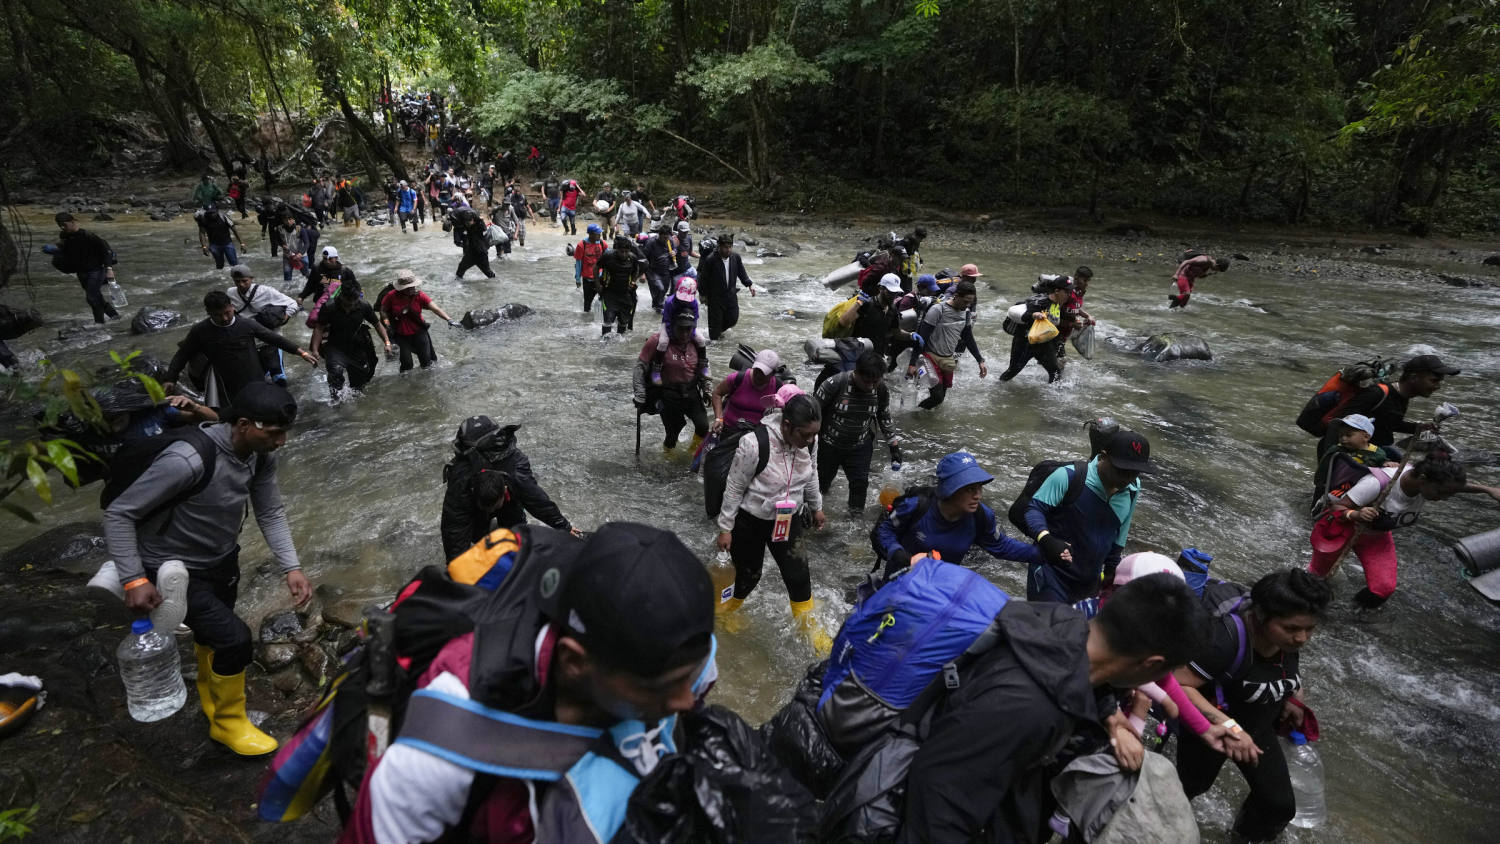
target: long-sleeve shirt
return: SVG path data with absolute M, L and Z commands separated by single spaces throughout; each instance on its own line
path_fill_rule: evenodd
M 913 333 L 921 339 L 920 343 L 914 344 L 910 359 L 911 364 L 915 365 L 920 354 L 924 352 L 943 357 L 956 356 L 960 350 L 968 350 L 977 362 L 984 363 L 972 333 L 973 315 L 969 310 L 962 311 L 955 309 L 947 302 L 943 300 L 928 309 L 921 322 Z
M 1025 518 L 1029 535 L 1034 537 L 1046 530 L 1071 544 L 1073 561 L 1064 567 L 1051 567 L 1059 579 L 1078 600 L 1090 596 L 1098 591 L 1102 575 L 1112 578 L 1126 544 L 1141 484 L 1138 478 L 1111 496 L 1106 490 L 1098 472 L 1098 458 L 1088 464 L 1084 490 L 1077 500 L 1066 507 L 1061 504 L 1067 493 L 1073 468 L 1071 464 L 1058 468 L 1040 486 L 1027 506 Z
M 284 572 L 300 568 L 277 479 L 277 463 L 275 453 L 239 458 L 230 445 L 230 425 L 223 423 L 208 423 L 201 426 L 217 447 L 214 473 L 208 485 L 196 495 L 146 520 L 146 516 L 201 480 L 205 467 L 195 448 L 187 441 L 170 444 L 139 477 L 104 509 L 103 517 L 104 538 L 123 584 L 142 576 L 147 568 L 154 570 L 167 560 L 180 560 L 190 569 L 208 568 L 235 550 L 248 501 L 267 544 Z
M 256 349 L 256 341 L 263 342 L 290 353 L 297 353 L 299 349 L 296 343 L 265 327 L 252 318 L 236 316 L 228 326 L 219 326 L 210 319 L 203 320 L 191 327 L 179 346 L 168 367 L 167 381 L 176 382 L 186 366 L 197 354 L 205 354 L 225 389 L 224 401 L 230 400 L 246 385 L 258 379 L 264 374 Z
M 478 455 L 456 457 L 448 474 L 448 481 L 443 504 L 440 529 L 446 557 L 450 560 L 462 553 L 489 533 L 495 521 L 503 528 L 525 523 L 527 512 L 550 527 L 568 531 L 572 526 L 535 478 L 526 455 L 514 447 L 497 460 L 488 464 Z M 473 489 L 481 469 L 503 472 L 511 496 L 504 504 L 493 510 L 484 508 L 490 502 L 480 502 Z
M 742 510 L 765 521 L 775 518 L 775 503 L 784 500 L 806 505 L 815 511 L 823 509 L 816 468 L 816 445 L 810 448 L 793 448 L 782 438 L 780 429 L 781 413 L 774 410 L 763 418 L 768 437 L 770 453 L 765 470 L 758 475 L 754 474 L 759 455 L 758 438 L 751 432 L 740 437 L 727 477 L 723 503 L 716 522 L 722 531 L 733 531 L 737 511 Z
M 816 390 L 816 396 L 822 407 L 822 425 L 820 431 L 820 441 L 823 445 L 843 450 L 859 447 L 871 436 L 870 422 L 878 423 L 884 441 L 888 443 L 897 435 L 889 411 L 889 390 L 883 382 L 870 391 L 861 390 L 853 384 L 853 372 L 843 372 L 825 380 Z
M 300 307 L 295 300 L 270 285 L 253 284 L 247 296 L 242 296 L 237 286 L 232 286 L 226 291 L 237 314 L 256 315 L 264 308 L 277 306 L 284 307 L 289 315 L 299 311 Z
M 111 250 L 107 243 L 97 235 L 82 228 L 71 234 L 63 233 L 60 238 L 58 248 L 59 254 L 54 263 L 68 268 L 64 272 L 82 273 L 108 266 L 111 256 Z
M 973 515 L 965 514 L 955 521 L 944 519 L 935 496 L 910 495 L 898 499 L 890 514 L 877 524 L 872 540 L 883 559 L 901 564 L 908 563 L 912 555 L 937 551 L 945 562 L 960 563 L 972 546 L 977 546 L 994 557 L 1039 565 L 1044 559 L 1036 546 L 1011 538 L 1005 534 L 992 509 L 983 503 Z

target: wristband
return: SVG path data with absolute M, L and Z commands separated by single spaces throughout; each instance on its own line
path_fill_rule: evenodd
M 1050 534 L 1050 530 L 1045 530 L 1045 529 L 1038 533 L 1036 537 L 1036 541 L 1039 542 L 1044 538 Z
M 139 577 L 124 584 L 123 587 L 127 591 L 150 583 L 149 579 L 146 577 Z
M 1236 720 L 1231 718 L 1225 721 L 1220 725 L 1229 730 L 1230 735 L 1237 738 L 1244 734 L 1245 731 L 1238 724 Z

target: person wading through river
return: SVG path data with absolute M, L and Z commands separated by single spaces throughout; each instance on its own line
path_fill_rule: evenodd
M 947 390 L 952 387 L 959 361 L 958 352 L 967 349 L 978 364 L 980 378 L 987 377 L 988 370 L 972 333 L 974 316 L 971 309 L 977 298 L 977 291 L 972 281 L 960 281 L 954 286 L 951 298 L 930 306 L 913 334 L 913 346 L 907 370 L 907 378 L 915 378 L 918 374 L 919 357 L 926 359 L 926 363 L 936 381 L 930 389 L 929 396 L 917 405 L 924 409 L 933 409 L 944 401 Z
M 60 231 L 59 244 L 44 244 L 41 251 L 52 256 L 53 266 L 61 272 L 74 273 L 85 292 L 86 301 L 91 309 L 95 324 L 103 324 L 106 319 L 119 319 L 119 314 L 102 292 L 112 272 L 111 266 L 114 262 L 114 253 L 103 239 L 91 232 L 81 229 L 71 212 L 59 212 L 54 216 Z
M 752 298 L 756 295 L 753 284 L 746 271 L 741 257 L 734 251 L 733 235 L 726 233 L 718 239 L 715 251 L 701 258 L 698 268 L 699 294 L 707 309 L 708 335 L 710 340 L 717 340 L 728 330 L 734 327 L 739 319 L 739 305 L 737 294 L 736 282 L 750 290 Z
M 253 726 L 246 712 L 245 672 L 253 658 L 251 630 L 234 612 L 240 579 L 238 538 L 248 504 L 283 575 L 294 603 L 300 606 L 312 598 L 312 586 L 300 568 L 277 478 L 276 450 L 282 446 L 298 411 L 294 400 L 284 387 L 254 382 L 236 395 L 222 422 L 199 425 L 198 435 L 207 439 L 214 465 L 208 467 L 198 447 L 186 439 L 166 446 L 136 480 L 105 507 L 103 518 L 105 539 L 131 611 L 144 615 L 162 602 L 154 584 L 158 569 L 168 560 L 181 560 L 189 572 L 185 623 L 193 631 L 199 701 L 210 723 L 210 737 L 241 756 L 260 756 L 278 749 L 278 741 Z M 175 497 L 208 474 L 208 484 L 184 500 L 173 503 Z
M 435 304 L 429 295 L 418 289 L 422 283 L 411 269 L 399 269 L 396 274 L 395 288 L 384 295 L 379 304 L 379 309 L 388 319 L 400 352 L 400 373 L 413 369 L 413 356 L 423 369 L 429 368 L 437 357 L 430 336 L 428 325 L 421 315 L 422 310 L 429 310 L 447 322 L 450 327 L 457 327 L 457 323 Z
M 208 317 L 190 328 L 182 340 L 168 367 L 164 387 L 170 387 L 178 381 L 183 370 L 197 355 L 206 356 L 210 366 L 204 389 L 209 406 L 220 408 L 250 384 L 262 381 L 266 375 L 257 348 L 258 341 L 295 354 L 312 364 L 317 364 L 317 357 L 254 319 L 237 317 L 231 298 L 225 292 L 214 290 L 204 296 L 204 307 Z
M 346 377 L 352 390 L 361 390 L 373 377 L 378 362 L 367 326 L 373 326 L 380 338 L 387 356 L 392 352 L 392 344 L 384 327 L 371 306 L 363 300 L 361 285 L 356 281 L 341 285 L 335 296 L 319 310 L 310 345 L 316 350 L 325 364 L 331 400 L 336 403 L 340 400 Z
M 295 300 L 273 287 L 257 284 L 250 268 L 245 265 L 236 265 L 229 270 L 233 284 L 226 292 L 235 308 L 235 314 L 253 319 L 269 330 L 278 332 L 300 308 Z M 285 385 L 286 379 L 279 350 L 269 344 L 261 343 L 257 345 L 257 352 L 264 370 L 273 382 Z M 317 349 L 316 344 L 311 344 L 313 351 Z
M 489 416 L 475 415 L 462 422 L 453 441 L 455 455 L 444 468 L 443 476 L 446 486 L 440 525 L 445 557 L 451 561 L 488 535 L 495 526 L 507 528 L 526 523 L 527 512 L 549 527 L 582 536 L 570 523 L 536 479 L 526 454 L 519 449 L 515 433 L 521 426 L 517 424 L 500 426 Z
M 696 319 L 688 312 L 677 313 L 671 328 L 670 340 L 665 349 L 660 347 L 658 333 L 653 333 L 643 346 L 633 371 L 633 394 L 638 414 L 660 414 L 665 430 L 664 449 L 674 449 L 684 425 L 691 419 L 694 429 L 692 451 L 696 451 L 710 429 L 701 395 L 708 390 L 709 364 L 705 349 L 696 334 Z

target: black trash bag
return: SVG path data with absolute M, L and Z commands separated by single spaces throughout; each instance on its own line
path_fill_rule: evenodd
M 889 730 L 867 744 L 851 760 L 826 799 L 819 824 L 817 840 L 822 844 L 886 844 L 895 840 L 903 824 L 907 776 L 912 762 L 921 746 L 912 727 L 904 725 L 899 729 Z
M 183 314 L 175 311 L 149 309 L 143 306 L 133 318 L 131 324 L 131 330 L 134 335 L 158 333 L 183 324 L 187 321 Z
M 825 798 L 845 766 L 846 760 L 831 743 L 817 714 L 818 702 L 822 692 L 822 679 L 828 669 L 826 660 L 810 666 L 791 699 L 783 708 L 760 728 L 762 738 L 783 766 L 817 798 Z
M 681 717 L 684 752 L 664 758 L 654 771 L 639 783 L 630 798 L 625 820 L 611 844 L 798 844 L 811 841 L 818 815 L 814 799 L 778 762 L 757 733 L 734 712 L 718 706 L 708 706 Z
M 17 339 L 26 333 L 42 325 L 42 319 L 40 312 L 35 308 L 15 308 L 0 304 L 0 341 Z
M 519 303 L 509 303 L 498 309 L 476 309 L 466 312 L 460 321 L 464 328 L 472 330 L 486 326 L 502 320 L 508 321 L 522 318 L 535 312 L 529 307 Z
M 1212 360 L 1212 353 L 1206 341 L 1197 335 L 1185 334 L 1174 335 L 1165 333 L 1151 336 L 1137 347 L 1136 351 L 1141 354 L 1143 359 L 1148 361 L 1165 362 L 1176 360 Z

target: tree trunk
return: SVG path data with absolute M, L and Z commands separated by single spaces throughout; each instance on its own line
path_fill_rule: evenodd
M 29 41 L 16 0 L 4 0 L 4 13 L 11 43 L 13 61 L 20 98 L 21 125 L 13 128 L 20 132 L 33 118 L 33 109 L 36 95 L 35 84 L 27 47 Z
M 144 56 L 139 53 L 132 53 L 130 57 L 138 77 L 147 105 L 155 115 L 167 139 L 167 152 L 168 162 L 172 167 L 201 166 L 206 160 L 201 149 L 192 136 L 190 128 L 181 109 L 181 100 L 167 95 L 154 82 Z
M 348 98 L 347 94 L 334 78 L 325 78 L 325 91 L 336 100 L 352 135 L 374 160 L 372 163 L 376 169 L 371 175 L 379 185 L 379 164 L 387 165 L 398 180 L 409 180 L 405 163 L 392 147 L 382 142 L 368 125 L 358 116 Z

